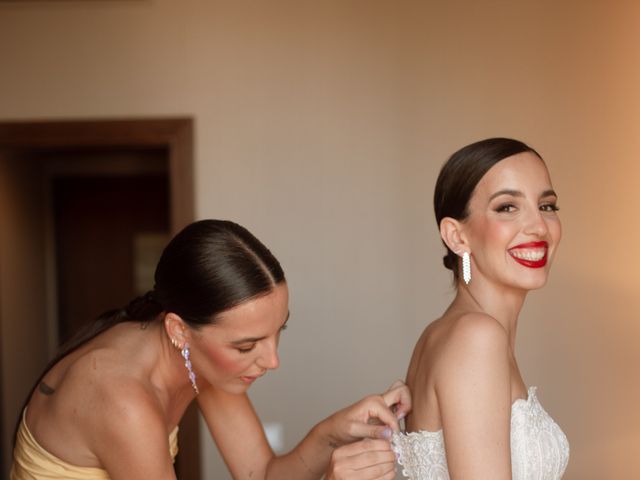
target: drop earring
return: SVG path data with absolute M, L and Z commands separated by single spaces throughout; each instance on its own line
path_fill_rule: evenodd
M 471 269 L 470 256 L 469 252 L 464 251 L 462 257 L 462 270 L 464 283 L 468 285 L 470 283 L 471 277 Z
M 199 394 L 199 390 L 196 381 L 196 375 L 192 368 L 192 365 L 190 359 L 190 349 L 188 343 L 184 343 L 184 344 L 181 350 L 181 354 L 184 359 L 185 363 L 184 364 L 188 371 L 188 376 L 192 386 L 196 394 Z

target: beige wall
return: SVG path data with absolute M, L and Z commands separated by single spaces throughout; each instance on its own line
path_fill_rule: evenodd
M 17 157 L 0 156 L 0 303 L 2 370 L 2 412 L 18 412 L 33 383 L 47 360 L 48 349 L 46 331 L 45 272 L 44 243 L 45 239 L 41 176 L 34 173 L 38 169 L 26 168 L 28 160 Z M 11 446 L 16 418 L 5 418 L 2 434 L 3 445 Z M 9 464 L 10 448 L 5 448 L 2 453 L 5 465 Z
M 433 1 L 237 1 L 143 1 L 5 4 L 0 6 L 0 119 L 135 116 L 187 114 L 196 117 L 197 216 L 233 218 L 249 227 L 274 250 L 285 266 L 292 292 L 292 322 L 282 341 L 282 368 L 253 388 L 253 397 L 264 420 L 284 422 L 286 445 L 291 446 L 315 420 L 368 392 L 380 390 L 403 373 L 416 336 L 446 306 L 451 294 L 431 211 L 431 196 L 437 170 L 448 154 L 470 141 L 493 135 L 515 136 L 531 143 L 546 157 L 559 195 L 566 236 L 549 286 L 530 297 L 520 325 L 519 354 L 526 382 L 539 385 L 539 397 L 568 434 L 573 449 L 567 479 L 639 478 L 640 386 L 635 369 L 640 362 L 640 308 L 638 276 L 640 235 L 637 188 L 640 178 L 638 117 L 640 112 L 640 6 L 636 2 L 527 0 L 519 2 Z M 211 446 L 204 463 L 208 478 L 225 478 Z

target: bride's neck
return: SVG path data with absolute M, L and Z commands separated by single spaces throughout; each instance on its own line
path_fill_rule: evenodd
M 473 281 L 469 285 L 459 284 L 456 297 L 454 303 L 464 306 L 473 310 L 480 311 L 496 319 L 505 329 L 509 336 L 512 349 L 515 351 L 515 341 L 518 319 L 526 297 L 526 291 L 516 290 L 496 289 L 484 282 L 476 282 L 474 285 Z

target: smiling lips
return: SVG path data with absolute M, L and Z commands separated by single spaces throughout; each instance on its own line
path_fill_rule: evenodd
M 260 375 L 248 376 L 242 376 L 240 377 L 243 382 L 250 384 L 252 383 L 263 375 L 264 374 L 258 374 Z
M 547 263 L 548 243 L 545 241 L 539 241 L 535 242 L 530 242 L 517 245 L 509 249 L 508 252 L 515 261 L 524 266 L 530 268 L 543 268 Z

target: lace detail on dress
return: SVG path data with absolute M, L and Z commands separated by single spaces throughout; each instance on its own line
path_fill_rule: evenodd
M 569 445 L 566 437 L 560 428 L 547 413 L 539 402 L 536 395 L 536 387 L 531 387 L 529 391 L 528 400 L 517 400 L 512 407 L 511 424 L 511 438 L 512 478 L 519 480 L 556 480 L 561 478 L 567 466 L 569 457 Z
M 530 387 L 528 393 L 528 400 L 520 399 L 513 403 L 511 411 L 511 459 L 513 480 L 560 480 L 567 466 L 569 457 L 569 445 L 566 437 L 559 427 L 542 407 L 536 396 L 536 387 Z M 393 434 L 392 446 L 398 457 L 398 462 L 402 468 L 402 474 L 411 480 L 449 480 L 443 434 L 442 430 L 431 432 L 422 430 L 418 432 Z
M 406 434 L 394 434 L 392 441 L 392 446 L 398 457 L 398 463 L 403 467 L 402 474 L 407 478 L 419 480 L 449 480 L 443 434 L 442 430 L 435 432 L 424 431 L 414 432 Z

